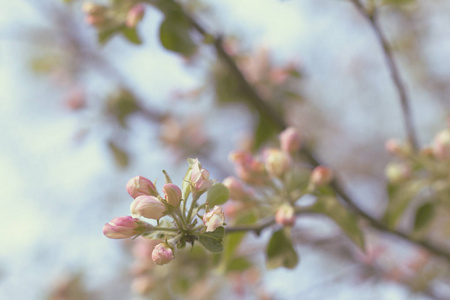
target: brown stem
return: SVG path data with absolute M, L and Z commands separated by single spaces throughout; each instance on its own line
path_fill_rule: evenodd
M 394 60 L 392 51 L 378 21 L 378 15 L 376 9 L 372 12 L 368 12 L 364 7 L 359 0 L 351 0 L 354 4 L 360 14 L 366 18 L 371 26 L 382 49 L 384 57 L 392 79 L 397 91 L 401 105 L 406 132 L 408 141 L 415 151 L 418 149 L 418 143 L 411 111 L 409 98 L 404 83 L 401 78 L 397 65 Z
M 259 110 L 260 113 L 268 117 L 279 130 L 284 130 L 287 126 L 282 117 L 270 106 L 266 100 L 261 97 L 247 80 L 234 61 L 232 57 L 225 51 L 222 42 L 222 38 L 215 38 L 214 46 L 218 55 L 229 68 L 230 72 L 237 78 L 248 95 L 252 105 Z M 417 240 L 402 232 L 389 228 L 378 220 L 365 213 L 347 193 L 336 179 L 331 185 L 334 190 L 341 200 L 355 213 L 369 222 L 372 227 L 377 229 L 382 232 L 395 236 L 408 242 L 415 246 L 419 246 L 438 256 L 440 256 L 450 260 L 450 252 L 425 240 Z M 407 109 L 405 116 L 410 116 L 408 103 L 403 85 L 399 79 L 398 73 L 392 58 L 391 52 L 389 50 L 386 55 L 391 63 L 396 79 L 396 85 L 402 97 L 402 102 Z M 263 229 L 274 224 L 274 220 L 270 219 L 263 223 L 252 226 L 245 226 L 226 229 L 229 233 L 233 232 L 252 231 L 259 233 Z M 308 149 L 304 148 L 300 151 L 308 160 L 312 166 L 323 165 Z M 210 35 L 198 22 L 189 16 L 187 16 L 194 28 L 202 35 Z M 414 132 L 412 130 L 410 137 L 412 145 L 416 145 Z M 405 122 L 409 124 L 408 127 L 412 128 L 411 117 L 406 117 Z M 355 3 L 359 4 L 358 9 L 362 8 L 361 4 L 355 0 L 351 0 Z M 382 34 L 381 39 L 384 41 Z

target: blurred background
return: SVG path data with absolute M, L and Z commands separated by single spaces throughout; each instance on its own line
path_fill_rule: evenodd
M 127 214 L 131 202 L 124 185 L 132 176 L 141 175 L 161 183 L 164 168 L 177 183 L 182 181 L 189 157 L 198 157 L 214 179 L 222 180 L 234 172 L 227 155 L 232 149 L 254 148 L 276 143 L 276 132 L 245 100 L 230 73 L 217 59 L 213 48 L 206 43 L 187 55 L 169 51 L 159 42 L 158 29 L 163 19 L 161 12 L 149 5 L 137 30 L 142 43 L 134 44 L 119 34 L 100 46 L 95 27 L 87 24 L 81 1 L 43 0 L 0 1 L 0 155 L 0 218 L 3 230 L 0 236 L 0 299 L 146 299 L 140 294 L 148 288 L 144 283 L 137 283 L 132 266 L 138 251 L 133 243 L 107 239 L 102 233 L 102 226 L 114 217 Z M 234 58 L 249 82 L 282 113 L 287 123 L 297 127 L 323 160 L 342 175 L 346 187 L 364 210 L 377 217 L 386 206 L 384 169 L 390 158 L 384 150 L 384 141 L 390 137 L 404 139 L 403 121 L 398 100 L 379 45 L 370 26 L 349 1 L 328 0 L 246 1 L 185 0 L 180 2 L 209 32 L 222 35 L 228 54 Z M 296 269 L 265 271 L 263 255 L 267 234 L 258 237 L 250 235 L 242 250 L 255 264 L 249 271 L 225 275 L 210 269 L 210 284 L 180 288 L 181 293 L 149 294 L 155 299 L 219 299 L 233 295 L 233 299 L 449 299 L 450 291 L 444 278 L 421 273 L 417 278 L 413 263 L 427 255 L 407 244 L 368 232 L 368 254 L 363 255 L 345 240 L 339 239 L 339 230 L 332 224 L 306 216 L 299 221 L 293 232 L 302 261 Z M 388 3 L 380 11 L 381 25 L 391 43 L 411 100 L 413 115 L 421 145 L 430 144 L 433 135 L 447 124 L 450 70 L 446 64 L 450 51 L 450 3 L 446 1 L 405 0 Z M 156 286 L 162 290 L 176 290 L 169 281 Z M 448 266 L 444 264 L 440 273 L 448 274 Z M 202 39 L 195 35 L 191 38 L 197 43 Z M 183 277 L 183 267 L 177 271 Z

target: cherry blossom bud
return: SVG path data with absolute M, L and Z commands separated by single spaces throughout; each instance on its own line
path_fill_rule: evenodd
M 231 153 L 229 157 L 232 162 L 234 162 L 236 168 L 236 172 L 239 178 L 243 181 L 250 184 L 257 185 L 261 185 L 266 183 L 268 179 L 267 172 L 263 163 L 258 160 L 254 159 L 251 154 L 246 151 L 235 151 Z
M 402 163 L 392 163 L 388 164 L 385 170 L 385 174 L 389 181 L 393 183 L 397 183 L 402 181 L 403 180 L 408 178 L 411 174 L 411 169 L 408 164 Z
M 132 178 L 131 178 L 126 185 L 126 188 L 129 194 L 134 198 L 144 195 L 158 196 L 158 193 L 155 186 L 154 185 L 150 180 L 142 176 L 136 176 Z
M 283 150 L 289 153 L 293 153 L 299 150 L 301 145 L 301 140 L 300 135 L 297 129 L 293 127 L 289 127 L 280 133 L 279 138 L 282 151 Z
M 274 177 L 282 177 L 288 171 L 291 161 L 289 155 L 285 152 L 278 149 L 267 149 L 264 154 L 265 158 L 265 167 L 268 173 L 269 174 Z
M 98 5 L 92 2 L 84 2 L 82 6 L 82 10 L 87 14 L 95 14 L 100 12 L 103 10 L 103 6 Z
M 214 208 L 203 216 L 203 221 L 206 227 L 207 227 L 206 232 L 211 232 L 215 231 L 218 227 L 223 226 L 225 221 L 225 217 L 223 211 L 221 207 L 216 205 Z
M 241 183 L 237 178 L 231 176 L 229 177 L 228 177 L 223 180 L 223 184 L 228 188 L 230 195 L 230 199 L 237 201 L 242 200 L 247 200 L 249 197 L 248 193 L 245 190 Z
M 131 213 L 133 217 L 143 217 L 157 220 L 164 216 L 166 208 L 164 204 L 157 198 L 153 196 L 138 196 L 132 203 L 130 206 Z
M 393 139 L 388 139 L 385 144 L 385 148 L 388 153 L 395 155 L 397 155 L 401 154 L 401 148 L 402 148 L 400 144 L 397 140 Z
M 277 223 L 284 226 L 293 226 L 295 223 L 296 217 L 294 212 L 294 208 L 290 205 L 285 204 L 278 208 L 275 217 L 276 224 Z
M 113 219 L 108 223 L 105 224 L 103 228 L 103 234 L 109 238 L 115 239 L 119 239 L 128 238 L 144 232 L 151 229 L 152 227 L 151 225 L 138 219 L 134 218 L 130 216 L 126 216 L 122 217 L 117 217 Z
M 182 191 L 177 185 L 170 183 L 164 185 L 163 190 L 165 197 L 166 202 L 170 205 L 174 207 L 178 207 L 180 203 L 182 196 Z
M 171 247 L 165 243 L 164 243 L 157 244 L 152 253 L 152 261 L 158 265 L 163 265 L 168 263 L 175 258 L 174 257 L 173 251 Z
M 443 160 L 450 159 L 450 129 L 445 129 L 437 134 L 434 140 L 432 148 L 433 148 L 433 153 L 436 158 Z
M 135 5 L 128 11 L 125 23 L 127 27 L 132 28 L 136 27 L 137 24 L 143 19 L 145 12 L 145 6 L 141 3 L 139 3 Z
M 209 172 L 205 169 L 201 168 L 201 165 L 197 158 L 193 165 L 190 177 L 191 182 L 193 191 L 194 192 L 198 193 L 196 194 L 201 194 L 206 191 L 212 186 L 213 182 L 210 178 L 209 180 L 210 176 Z
M 321 166 L 317 166 L 313 171 L 310 178 L 310 183 L 313 187 L 317 187 L 326 185 L 331 182 L 333 175 L 332 176 L 332 171 L 328 168 Z

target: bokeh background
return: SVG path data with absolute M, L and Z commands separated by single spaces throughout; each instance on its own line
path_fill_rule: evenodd
M 131 202 L 124 186 L 135 174 L 163 181 L 161 170 L 168 170 L 175 182 L 181 182 L 189 157 L 199 157 L 215 179 L 221 180 L 234 172 L 227 157 L 231 150 L 244 147 L 253 136 L 258 123 L 254 112 L 236 99 L 222 101 L 234 93 L 218 95 L 217 82 L 221 78 L 213 50 L 203 46 L 193 58 L 187 59 L 160 46 L 157 33 L 162 14 L 149 8 L 138 30 L 144 44 L 134 46 L 121 37 L 115 37 L 103 47 L 98 44 L 95 30 L 85 23 L 80 1 L 36 0 L 6 1 L 0 2 L 0 214 L 2 233 L 0 237 L 0 299 L 45 299 L 66 285 L 77 291 L 71 299 L 140 299 L 130 289 L 129 267 L 132 261 L 129 244 L 105 238 L 102 234 L 102 226 L 113 217 L 127 214 Z M 229 51 L 240 57 L 240 66 L 269 99 L 289 107 L 286 119 L 311 141 L 320 157 L 344 177 L 345 185 L 363 208 L 375 216 L 385 208 L 384 168 L 389 159 L 384 150 L 384 142 L 388 137 L 404 138 L 400 106 L 380 48 L 369 25 L 348 1 L 328 0 L 274 0 L 220 1 L 181 1 L 194 8 L 199 21 L 212 31 L 228 37 Z M 345 240 L 324 247 L 319 243 L 296 244 L 303 261 L 295 270 L 264 271 L 263 249 L 267 234 L 249 239 L 246 250 L 260 268 L 259 283 L 273 299 L 434 299 L 428 293 L 418 293 L 389 274 L 389 266 L 416 253 L 410 246 L 372 233 L 368 244 L 384 245 L 388 249 L 380 268 L 367 275 L 364 263 L 368 258 L 361 254 L 360 260 Z M 445 1 L 427 1 L 417 0 L 382 8 L 382 26 L 392 45 L 412 102 L 413 115 L 422 145 L 428 144 L 439 129 L 445 127 L 450 104 L 448 100 L 450 70 L 447 66 L 450 50 L 450 4 Z M 335 225 L 307 217 L 296 226 L 296 233 L 325 239 L 337 235 Z M 290 94 L 274 92 L 276 86 L 286 83 L 276 75 L 286 69 L 295 70 L 287 86 Z M 438 283 L 438 294 L 448 296 L 446 284 Z M 241 299 L 260 299 L 249 289 Z M 231 283 L 218 297 L 226 296 L 234 290 Z M 273 81 L 265 88 L 268 73 Z

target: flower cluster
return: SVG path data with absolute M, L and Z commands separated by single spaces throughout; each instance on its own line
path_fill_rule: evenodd
M 388 164 L 385 170 L 386 176 L 391 183 L 398 183 L 407 180 L 419 172 L 425 170 L 436 177 L 446 176 L 447 172 L 446 170 L 450 162 L 450 129 L 448 128 L 437 133 L 430 145 L 423 148 L 418 154 L 414 152 L 409 144 L 400 142 L 390 138 L 385 144 L 386 151 L 396 157 L 396 161 Z
M 389 200 L 384 219 L 390 226 L 395 227 L 400 221 L 402 217 L 414 212 L 414 217 L 413 227 L 414 231 L 423 233 L 431 228 L 431 224 L 435 223 L 440 228 L 445 228 L 449 224 L 447 218 L 440 217 L 437 212 L 446 210 L 450 201 L 450 184 L 448 180 L 449 176 L 450 158 L 450 129 L 448 128 L 437 133 L 430 145 L 423 148 L 415 152 L 409 144 L 400 142 L 392 139 L 388 140 L 385 145 L 386 150 L 395 157 L 395 161 L 389 163 L 385 169 L 385 174 L 388 180 L 388 192 Z M 408 211 L 407 207 L 413 207 L 413 209 Z
M 126 185 L 127 192 L 134 200 L 130 206 L 131 216 L 116 217 L 110 222 L 104 225 L 103 232 L 105 236 L 115 239 L 120 239 L 141 236 L 153 240 L 161 241 L 153 248 L 151 256 L 153 262 L 159 265 L 165 265 L 175 258 L 175 248 L 183 248 L 187 242 L 192 244 L 199 239 L 202 244 L 208 237 L 200 238 L 204 233 L 217 231 L 216 229 L 225 225 L 225 218 L 221 207 L 214 204 L 220 204 L 228 200 L 228 193 L 223 194 L 221 191 L 226 188 L 210 179 L 209 171 L 203 168 L 197 159 L 189 159 L 190 165 L 181 188 L 171 182 L 170 177 L 164 172 L 167 181 L 162 188 L 163 196 L 159 193 L 153 182 L 142 176 L 137 176 L 130 179 Z M 198 200 L 206 192 L 208 198 L 214 199 L 213 203 L 206 202 L 200 205 Z M 187 200 L 189 195 L 193 195 L 189 205 Z M 197 225 L 198 219 L 202 220 L 203 224 Z M 214 205 L 213 209 L 209 210 L 209 204 Z M 203 218 L 198 214 L 204 210 Z M 151 220 L 157 224 L 150 224 Z
M 230 199 L 235 200 L 226 207 L 232 216 L 238 211 L 243 211 L 253 208 L 263 210 L 264 215 L 275 215 L 275 221 L 279 224 L 285 226 L 291 226 L 295 224 L 296 211 L 295 202 L 305 194 L 313 193 L 318 189 L 327 185 L 332 179 L 331 169 L 321 166 L 316 167 L 311 173 L 307 167 L 300 164 L 299 150 L 301 149 L 301 138 L 297 129 L 290 127 L 283 131 L 279 136 L 280 148 L 269 148 L 262 151 L 260 156 L 254 156 L 246 151 L 235 151 L 230 154 L 230 159 L 235 165 L 237 177 L 227 177 L 222 183 L 229 188 Z

